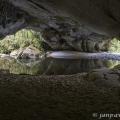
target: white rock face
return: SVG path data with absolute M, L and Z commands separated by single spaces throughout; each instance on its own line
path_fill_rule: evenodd
M 39 50 L 32 46 L 28 46 L 25 50 L 24 48 L 23 54 L 22 52 L 21 58 L 33 58 L 31 59 L 39 58 L 39 57 L 41 53 Z
M 43 56 L 41 52 L 39 50 L 34 47 L 30 45 L 31 46 L 29 46 L 26 48 L 25 49 L 21 48 L 18 50 L 14 50 L 16 51 L 11 52 L 10 56 L 16 58 L 14 59 L 21 58 L 26 59 L 27 58 L 34 59 L 38 58 L 42 58 Z
M 10 58 L 10 55 L 4 54 L 0 54 L 0 58 Z
M 20 49 L 12 51 L 10 54 L 10 56 L 16 59 L 21 57 L 21 55 L 24 49 L 22 48 L 20 48 Z

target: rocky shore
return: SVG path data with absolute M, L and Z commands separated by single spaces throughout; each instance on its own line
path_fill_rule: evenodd
M 120 53 L 110 52 L 103 52 L 91 53 L 87 52 L 89 53 L 85 52 L 82 52 L 72 51 L 58 51 L 54 52 L 48 53 L 47 57 L 59 58 L 63 58 L 78 59 L 84 58 L 87 59 L 106 59 L 111 60 L 109 59 L 114 60 L 120 60 Z
M 96 69 L 91 71 L 88 73 L 84 73 L 72 75 L 64 75 L 44 76 L 18 75 L 10 74 L 9 71 L 0 70 L 0 97 L 1 95 L 0 102 L 0 120 L 56 120 L 92 120 L 100 118 L 100 113 L 106 114 L 110 113 L 111 114 L 115 114 L 120 113 L 120 77 L 120 65 L 111 70 L 107 68 Z M 119 120 L 119 117 L 113 118 L 113 120 Z M 98 116 L 94 116 L 93 112 L 94 113 Z

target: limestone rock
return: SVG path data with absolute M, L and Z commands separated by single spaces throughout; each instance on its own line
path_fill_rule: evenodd
M 93 31 L 101 34 L 108 34 L 115 37 L 120 38 L 120 13 L 120 9 L 119 4 L 120 6 L 120 1 L 118 0 L 115 1 L 109 0 L 85 0 L 61 0 L 20 0 L 9 0 L 10 4 L 11 3 L 15 6 L 19 7 L 19 9 L 23 10 L 30 14 L 30 16 L 33 16 L 40 19 L 38 20 L 41 21 L 41 27 L 44 28 L 47 26 L 50 26 L 57 29 L 59 27 L 57 23 L 54 21 L 63 21 L 61 22 L 64 23 L 66 22 L 61 19 L 64 18 L 68 18 L 68 21 L 66 21 L 70 23 L 71 19 L 77 21 L 77 22 L 86 26 Z
M 21 57 L 22 53 L 24 49 L 22 48 L 20 48 L 20 49 L 12 51 L 10 54 L 10 56 L 16 59 Z
M 30 45 L 31 46 L 29 46 L 25 49 L 23 51 L 20 57 L 23 58 L 32 58 L 33 59 L 42 57 L 41 56 L 41 52 L 37 49 L 34 47 Z
M 102 35 L 98 34 L 86 29 L 85 27 L 80 25 L 77 23 L 73 21 L 70 21 L 73 23 L 64 23 L 64 24 L 59 22 L 58 24 L 56 21 L 56 25 L 60 26 L 58 28 L 54 28 L 50 27 L 49 26 L 42 30 L 41 29 L 41 34 L 42 36 L 45 40 L 53 49 L 58 50 L 74 50 L 78 51 L 93 52 L 103 51 L 107 51 L 107 46 L 108 46 L 110 41 L 112 38 L 112 37 L 104 35 Z M 67 22 L 67 19 L 64 19 L 65 22 Z

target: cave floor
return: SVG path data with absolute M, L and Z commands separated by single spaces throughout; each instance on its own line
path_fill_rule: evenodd
M 102 113 L 106 114 L 107 113 L 115 114 L 120 113 L 120 102 L 119 85 L 117 84 L 109 84 L 109 82 L 104 80 L 98 79 L 96 81 L 92 80 L 88 80 L 85 76 L 86 76 L 86 73 L 71 75 L 61 75 L 47 76 L 43 76 L 17 75 L 11 74 L 7 71 L 3 70 L 0 70 L 0 120 L 94 120 L 98 119 L 100 114 Z M 120 118 L 112 118 L 116 120 Z M 107 119 L 109 118 L 104 118 Z

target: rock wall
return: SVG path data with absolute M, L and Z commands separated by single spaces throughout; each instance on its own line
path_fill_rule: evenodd
M 42 36 L 51 47 L 56 50 L 73 50 L 91 52 L 102 51 L 106 51 L 106 45 L 110 39 L 112 39 L 113 38 L 105 34 L 107 34 L 120 38 L 116 34 L 118 33 L 117 29 L 115 25 L 119 28 L 119 22 L 118 18 L 119 16 L 118 14 L 114 12 L 113 7 L 111 7 L 111 11 L 110 10 L 109 8 L 113 2 L 112 1 L 108 2 L 108 7 L 105 3 L 107 2 L 99 1 L 95 2 L 97 1 L 92 0 L 91 3 L 88 0 L 82 1 L 75 0 L 74 2 L 70 0 L 69 2 L 66 0 L 56 1 L 58 0 L 50 0 L 52 1 L 46 0 L 42 1 L 34 0 L 16 0 L 18 1 L 10 0 L 1 0 L 0 3 L 1 4 L 0 9 L 2 17 L 0 19 L 0 37 L 1 39 L 7 35 L 12 34 L 23 28 L 28 29 L 32 29 L 36 31 L 40 31 L 42 35 Z M 118 6 L 115 1 L 114 4 L 116 8 L 114 8 L 115 10 L 119 10 Z M 101 34 L 96 33 L 96 32 L 97 32 L 102 30 Z M 88 28 L 84 27 L 83 24 L 87 26 Z M 112 16 L 111 12 L 113 12 L 114 13 Z M 114 17 L 114 15 L 118 15 Z M 92 30 L 87 29 L 90 28 Z M 97 31 L 95 32 L 92 31 Z
M 47 23 L 54 25 L 55 16 L 66 17 L 73 19 L 81 24 L 83 24 L 87 26 L 90 29 L 95 32 L 103 33 L 104 34 L 108 34 L 115 37 L 120 38 L 120 13 L 119 15 L 120 11 L 119 5 L 120 7 L 120 1 L 118 0 L 115 1 L 111 0 L 104 0 L 106 1 L 100 0 L 77 0 L 54 0 L 13 0 L 7 0 L 10 2 L 21 9 L 27 12 L 32 16 L 33 16 L 40 19 L 39 20 L 43 22 L 49 24 Z M 61 19 L 58 20 L 61 21 Z M 70 21 L 69 18 L 68 21 Z
M 17 31 L 25 27 L 25 17 L 26 19 L 29 15 L 21 10 L 17 7 L 14 6 L 10 4 L 5 0 L 6 1 L 1 0 L 0 3 L 0 17 L 1 15 L 0 20 L 0 37 L 1 39 L 7 35 L 12 34 L 13 34 Z

